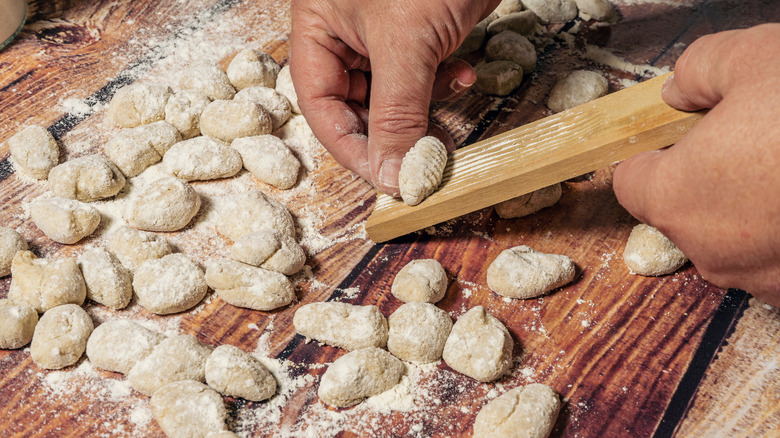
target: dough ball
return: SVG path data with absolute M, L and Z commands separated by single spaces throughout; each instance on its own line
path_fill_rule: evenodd
M 515 63 L 508 61 L 495 61 L 477 65 L 475 68 L 477 75 L 477 80 L 475 84 L 475 89 L 482 93 L 503 96 L 508 95 L 522 83 L 523 77 L 523 71 L 521 67 Z
M 631 273 L 646 276 L 658 276 L 665 275 L 675 272 L 687 262 L 687 257 L 677 248 L 675 244 L 654 227 L 644 224 L 639 224 L 633 228 L 625 247 L 623 255 L 624 261 Z
M 388 336 L 388 323 L 377 307 L 372 305 L 360 306 L 339 302 L 319 302 L 303 305 L 297 310 L 294 316 L 293 323 L 297 332 L 306 337 L 331 345 L 349 350 L 356 350 L 369 347 L 385 347 Z
M 560 199 L 562 195 L 562 190 L 560 182 L 527 194 L 500 203 L 495 205 L 495 209 L 500 218 L 517 218 L 529 215 L 538 211 L 556 204 Z
M 240 237 L 231 248 L 231 258 L 244 263 L 288 275 L 293 275 L 303 267 L 306 257 L 304 250 L 293 238 L 288 235 L 279 233 L 273 230 L 263 229 Z
M 193 65 L 184 72 L 179 81 L 179 87 L 183 90 L 191 90 L 198 91 L 205 95 L 211 100 L 226 99 L 232 99 L 236 91 L 232 85 L 226 73 L 220 69 L 218 65 L 214 63 L 202 63 Z
M 441 183 L 445 166 L 447 162 L 447 151 L 443 143 L 434 136 L 426 136 L 417 141 L 404 157 L 399 172 L 399 191 L 404 202 L 409 205 L 417 205 L 436 190 Z
M 214 262 L 209 265 L 206 272 L 206 281 L 209 287 L 215 290 L 218 296 L 228 303 L 235 306 L 257 310 L 268 311 L 290 304 L 295 299 L 294 288 L 288 277 L 280 273 L 248 265 L 229 259 L 222 259 Z
M 194 90 L 182 90 L 169 98 L 165 108 L 165 121 L 175 127 L 180 133 L 183 139 L 188 139 L 200 135 L 200 116 L 205 108 L 212 101 L 205 94 Z
M 522 2 L 526 9 L 533 11 L 539 18 L 542 23 L 564 23 L 574 20 L 578 14 L 577 6 L 574 0 L 523 0 Z
M 493 12 L 499 18 L 506 15 L 519 12 L 523 10 L 523 5 L 521 0 L 502 0 Z
M 262 364 L 249 354 L 232 345 L 221 345 L 214 350 L 208 358 L 205 365 L 205 376 L 208 385 L 223 395 L 242 398 L 253 401 L 261 401 L 269 398 L 275 394 L 277 386 L 277 382 L 271 373 Z
M 45 312 L 35 327 L 30 350 L 33 361 L 39 366 L 46 369 L 59 369 L 75 364 L 80 358 L 84 352 L 87 341 L 93 329 L 93 323 L 86 311 L 76 304 L 65 304 L 51 309 Z
M 58 164 L 59 158 L 59 148 L 57 142 L 49 132 L 44 128 L 39 126 L 28 126 L 23 130 L 10 138 L 7 142 L 9 149 L 14 162 L 25 174 L 37 179 L 47 179 L 50 170 Z
M 210 137 L 201 136 L 180 142 L 171 147 L 163 158 L 163 164 L 169 173 L 185 181 L 200 180 L 209 180 L 230 177 L 239 172 L 242 167 L 242 158 L 238 151 Z
M 270 115 L 262 106 L 249 101 L 223 100 L 215 100 L 206 107 L 201 115 L 200 124 L 202 134 L 227 142 L 230 142 L 237 138 L 267 134 L 271 133 L 272 123 Z
M 453 325 L 452 320 L 446 312 L 429 303 L 419 302 L 402 304 L 388 319 L 389 327 L 389 334 L 387 344 L 388 350 L 393 354 L 401 359 L 413 362 L 428 363 L 437 361 L 441 358 L 445 343 Z
M 234 100 L 252 102 L 261 106 L 266 110 L 271 118 L 272 124 L 272 130 L 276 130 L 289 120 L 292 115 L 291 105 L 286 97 L 277 92 L 272 88 L 260 86 L 256 87 L 245 88 L 237 93 Z
M 461 373 L 482 382 L 488 382 L 496 380 L 508 370 L 512 363 L 512 353 L 514 344 L 509 332 L 501 322 L 490 314 L 481 306 L 476 306 L 468 311 L 455 322 L 445 344 L 442 356 L 448 366 Z
M 182 139 L 181 135 L 177 129 L 169 123 L 164 121 L 160 121 L 151 124 L 139 126 L 131 129 L 124 130 L 112 137 L 104 146 L 104 153 L 121 171 L 127 177 L 134 177 L 156 162 L 160 161 L 169 148 Z
M 608 82 L 602 75 L 596 72 L 584 70 L 578 70 L 572 72 L 557 82 L 553 87 L 550 92 L 547 103 L 548 107 L 555 112 L 560 112 L 594 100 L 606 94 L 608 90 Z
M 79 305 L 83 304 L 86 294 L 86 289 L 83 277 L 75 259 L 70 258 L 54 259 L 39 259 L 31 251 L 18 251 L 13 259 L 11 266 L 12 277 L 8 297 L 16 302 L 25 302 L 34 307 L 37 312 L 42 313 L 54 307 L 72 303 Z
M 205 363 L 213 348 L 198 341 L 193 335 L 179 335 L 164 339 L 154 346 L 150 355 L 137 361 L 128 374 L 128 380 L 133 388 L 146 395 L 152 395 L 160 388 L 171 383 L 186 380 L 193 380 L 199 382 L 205 382 Z
M 370 347 L 348 353 L 335 361 L 330 365 L 322 377 L 318 391 L 318 396 L 322 402 L 335 407 L 348 407 L 359 403 L 365 398 L 379 394 L 398 384 L 404 373 L 405 368 L 402 362 L 386 351 L 379 348 Z
M 241 90 L 251 87 L 257 86 L 275 88 L 277 77 L 281 68 L 271 56 L 263 52 L 252 49 L 245 49 L 238 53 L 233 59 L 229 65 L 226 72 L 231 83 L 237 90 Z
M 238 438 L 238 435 L 230 431 L 224 430 L 226 431 L 209 432 L 206 436 L 206 438 Z
M 176 177 L 163 177 L 152 182 L 141 188 L 131 198 L 125 212 L 125 218 L 130 226 L 149 231 L 175 231 L 186 227 L 191 221 L 200 209 L 201 203 L 200 197 L 190 185 Z
M 277 92 L 287 98 L 290 104 L 292 112 L 295 114 L 301 114 L 301 110 L 298 104 L 297 94 L 294 87 L 290 72 L 290 67 L 287 65 L 282 67 L 277 77 L 276 86 L 275 88 Z
M 487 272 L 487 284 L 492 290 L 501 295 L 512 298 L 528 299 L 537 297 L 571 282 L 575 275 L 575 265 L 569 258 L 563 255 L 541 253 L 525 245 L 521 245 L 502 251 L 490 265 Z
M 17 349 L 22 347 L 31 341 L 38 319 L 38 314 L 32 306 L 25 302 L 16 302 L 9 299 L 0 299 L 0 349 Z
M 280 189 L 289 189 L 296 183 L 300 167 L 299 161 L 281 139 L 273 135 L 262 135 L 250 137 L 238 138 L 232 142 L 231 147 L 240 154 L 244 167 L 252 173 L 259 180 Z
M 51 170 L 48 179 L 49 185 L 55 196 L 87 202 L 98 200 L 116 195 L 125 185 L 126 181 L 124 176 L 114 164 L 102 155 L 90 155 L 70 160 L 56 166 Z
M 496 17 L 488 17 L 479 22 L 466 37 L 457 50 L 453 54 L 453 56 L 458 57 L 474 52 L 480 49 L 485 40 L 487 34 L 486 30 L 490 19 Z
M 93 233 L 100 223 L 101 217 L 96 208 L 75 200 L 60 198 L 46 198 L 32 201 L 29 205 L 29 211 L 31 219 L 42 232 L 53 241 L 64 244 L 72 244 Z
M 87 357 L 94 366 L 103 369 L 127 375 L 137 362 L 150 355 L 154 347 L 163 340 L 165 336 L 148 329 L 130 320 L 110 320 L 96 327 L 87 341 L 86 350 Z
M 593 19 L 599 21 L 610 21 L 614 16 L 614 9 L 608 0 L 574 0 L 579 10 L 579 15 L 586 20 Z
M 165 118 L 165 107 L 169 98 L 173 93 L 172 89 L 166 85 L 156 84 L 132 84 L 118 89 L 109 103 L 108 118 L 118 127 L 133 127 L 162 120 Z
M 537 57 L 536 50 L 532 43 L 524 36 L 518 33 L 507 30 L 497 34 L 489 39 L 485 49 L 486 57 L 487 61 L 509 61 L 520 66 L 524 74 L 530 74 L 535 68 L 537 61 Z
M 547 438 L 554 427 L 561 404 L 558 396 L 552 388 L 543 384 L 536 383 L 512 389 L 486 404 L 479 412 L 474 423 L 474 438 L 512 437 L 537 438 Z
M 8 276 L 11 272 L 11 265 L 13 258 L 17 252 L 27 250 L 28 248 L 27 242 L 22 235 L 12 228 L 4 227 L 0 226 L 0 277 Z
M 154 233 L 134 229 L 134 228 L 123 226 L 116 229 L 108 238 L 108 244 L 109 248 L 117 257 L 124 267 L 133 272 L 144 262 L 151 259 L 158 259 L 172 252 L 171 248 L 167 241 L 162 237 Z
M 446 292 L 448 283 L 446 272 L 439 262 L 433 259 L 421 259 L 411 261 L 402 268 L 395 277 L 391 289 L 392 294 L 401 301 L 406 302 L 423 302 L 434 303 L 440 301 L 444 296 Z
M 207 286 L 204 273 L 190 258 L 183 254 L 178 253 L 166 255 L 161 258 L 148 260 L 141 265 L 135 272 L 132 283 L 140 304 L 149 311 L 162 315 L 180 312 L 191 308 L 198 304 L 206 294 Z
M 151 398 L 150 405 L 153 416 L 164 432 L 166 436 L 174 438 L 201 438 L 221 436 L 217 434 L 226 430 L 225 420 L 229 417 L 222 398 L 218 393 L 199 382 L 191 380 L 183 380 L 167 384 L 155 391 Z
M 87 298 L 116 310 L 126 307 L 129 303 L 133 295 L 132 282 L 132 274 L 121 263 L 118 258 L 106 249 L 102 248 L 92 248 L 83 253 L 77 260 L 85 281 Z
M 491 22 L 487 27 L 487 33 L 490 35 L 496 35 L 505 31 L 511 31 L 523 35 L 530 35 L 534 33 L 537 23 L 537 18 L 534 12 L 528 10 L 526 11 L 518 12 L 505 15 Z
M 295 238 L 295 229 L 292 217 L 286 207 L 254 187 L 246 191 L 235 195 L 231 195 L 231 199 L 227 201 L 216 225 L 217 231 L 221 234 L 234 241 L 238 240 L 241 236 L 264 229 L 270 229 Z

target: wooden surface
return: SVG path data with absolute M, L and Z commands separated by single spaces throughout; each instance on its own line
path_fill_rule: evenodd
M 536 381 L 551 385 L 565 400 L 553 437 L 660 436 L 774 436 L 780 426 L 777 371 L 778 313 L 738 291 L 726 291 L 706 284 L 690 264 L 674 275 L 658 278 L 632 277 L 621 261 L 622 249 L 634 221 L 618 204 L 611 189 L 611 168 L 601 169 L 589 177 L 566 183 L 559 204 L 526 218 L 502 220 L 489 208 L 378 246 L 366 239 L 364 223 L 377 198 L 370 186 L 339 167 L 317 144 L 304 136 L 291 137 L 290 144 L 307 169 L 291 191 L 277 191 L 242 173 L 235 179 L 193 184 L 205 201 L 195 224 L 180 232 L 163 234 L 175 247 L 201 263 L 226 254 L 229 243 L 214 233 L 213 222 L 223 197 L 253 184 L 285 203 L 296 217 L 302 242 L 310 255 L 303 273 L 296 276 L 298 303 L 270 313 L 232 307 L 212 295 L 190 312 L 163 317 L 152 315 L 133 302 L 126 310 L 112 311 L 90 302 L 87 307 L 95 322 L 128 317 L 168 334 L 191 333 L 209 345 L 234 344 L 263 358 L 280 379 L 279 395 L 259 404 L 226 397 L 231 427 L 242 436 L 468 436 L 476 413 L 488 400 L 516 386 Z M 16 43 L 0 53 L 0 143 L 29 123 L 47 126 L 62 143 L 63 159 L 100 151 L 100 145 L 117 130 L 106 119 L 103 107 L 117 87 L 135 81 L 174 83 L 177 71 L 199 58 L 224 63 L 241 47 L 258 47 L 286 63 L 289 23 L 288 1 L 197 0 L 181 2 L 74 1 L 32 2 L 29 22 Z M 516 343 L 515 362 L 508 375 L 493 384 L 478 383 L 449 369 L 445 364 L 409 368 L 407 398 L 387 405 L 365 403 L 350 410 L 329 410 L 316 399 L 317 382 L 327 365 L 345 352 L 305 340 L 293 332 L 292 315 L 301 304 L 328 300 L 377 305 L 387 317 L 401 304 L 389 292 L 392 279 L 404 264 L 415 258 L 437 258 L 447 271 L 451 282 L 446 296 L 438 305 L 456 318 L 474 305 L 482 305 L 507 325 Z M 712 32 L 780 19 L 780 4 L 774 0 L 727 1 L 639 2 L 617 2 L 622 21 L 609 27 L 584 25 L 569 37 L 549 38 L 541 50 L 537 73 L 510 97 L 501 99 L 470 93 L 458 102 L 434 105 L 431 116 L 447 128 L 458 145 L 470 144 L 548 115 L 543 103 L 557 73 L 585 67 L 606 72 L 612 91 L 664 71 L 696 37 Z M 28 349 L 0 352 L 0 436 L 163 436 L 148 411 L 148 399 L 130 389 L 121 375 L 92 369 L 87 360 L 62 371 L 44 371 L 31 362 Z M 578 266 L 575 282 L 543 298 L 525 301 L 504 300 L 486 287 L 485 274 L 489 262 L 503 249 L 520 244 L 570 256 Z M 76 246 L 51 243 L 27 218 L 23 204 L 47 191 L 46 186 L 14 172 L 4 145 L 0 149 L 0 224 L 17 228 L 40 257 L 75 256 L 90 246 L 103 244 L 110 222 Z M 120 197 L 101 206 L 107 219 Z M 0 279 L 0 297 L 6 296 L 9 278 Z

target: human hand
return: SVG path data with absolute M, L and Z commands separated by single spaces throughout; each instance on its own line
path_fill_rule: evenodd
M 302 111 L 315 134 L 339 163 L 371 182 L 383 193 L 398 196 L 398 173 L 403 155 L 428 131 L 428 112 L 431 99 L 447 100 L 459 97 L 477 80 L 474 69 L 462 60 L 440 65 L 457 48 L 475 25 L 498 5 L 499 0 L 399 0 L 392 2 L 377 0 L 294 0 L 292 5 L 291 72 Z M 366 109 L 370 95 L 370 109 Z M 449 148 L 455 148 L 449 139 Z M 370 84 L 366 74 L 370 71 Z
M 614 173 L 614 189 L 620 203 L 639 220 L 657 228 L 677 245 L 695 265 L 703 277 L 716 285 L 743 289 L 770 304 L 780 307 L 780 166 L 780 28 L 780 24 L 768 24 L 749 29 L 724 32 L 703 37 L 692 44 L 677 62 L 673 78 L 664 86 L 663 97 L 670 106 L 687 111 L 712 108 L 706 116 L 677 144 L 665 150 L 640 154 L 620 164 Z

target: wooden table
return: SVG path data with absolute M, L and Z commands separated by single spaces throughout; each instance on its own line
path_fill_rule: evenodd
M 590 178 L 565 183 L 563 197 L 557 205 L 526 218 L 502 220 L 490 208 L 378 246 L 366 239 L 362 226 L 376 198 L 370 186 L 338 166 L 316 143 L 299 136 L 291 145 L 308 167 L 297 187 L 285 192 L 274 190 L 244 173 L 235 180 L 195 183 L 206 205 L 193 226 L 165 238 L 200 263 L 225 254 L 229 243 L 213 231 L 213 211 L 218 211 L 220 195 L 255 185 L 286 203 L 296 218 L 309 258 L 304 272 L 296 276 L 299 302 L 272 313 L 233 308 L 212 294 L 192 312 L 164 317 L 152 315 L 136 304 L 117 312 L 89 302 L 87 307 L 96 322 L 129 317 L 168 334 L 191 333 L 209 345 L 234 344 L 263 358 L 280 378 L 280 391 L 273 399 L 258 404 L 226 397 L 231 427 L 243 436 L 468 436 L 476 413 L 488 400 L 513 387 L 535 381 L 551 385 L 566 401 L 552 435 L 569 437 L 646 436 L 776 436 L 780 427 L 780 312 L 738 291 L 726 291 L 707 284 L 690 264 L 674 275 L 657 278 L 631 276 L 622 261 L 622 249 L 635 220 L 618 205 L 611 188 L 611 168 L 598 171 Z M 0 143 L 28 124 L 44 125 L 61 141 L 64 159 L 97 152 L 116 129 L 106 120 L 103 108 L 116 89 L 134 81 L 176 84 L 176 75 L 187 63 L 199 60 L 226 62 L 242 47 L 265 49 L 284 65 L 288 57 L 289 2 L 281 0 L 91 1 L 31 1 L 28 23 L 15 43 L 0 53 Z M 516 343 L 514 364 L 508 375 L 494 384 L 481 384 L 457 373 L 442 363 L 426 367 L 410 366 L 404 392 L 342 411 L 326 408 L 316 397 L 317 381 L 329 364 L 345 351 L 306 341 L 292 329 L 292 315 L 301 304 L 330 300 L 377 305 L 387 317 L 402 303 L 388 293 L 395 273 L 411 259 L 436 257 L 450 274 L 450 287 L 440 306 L 456 318 L 472 306 L 482 305 L 507 325 Z M 543 103 L 557 73 L 581 67 L 602 70 L 615 90 L 670 67 L 688 44 L 703 34 L 780 19 L 780 3 L 772 0 L 686 0 L 681 2 L 616 0 L 621 20 L 612 26 L 584 25 L 543 43 L 538 70 L 518 91 L 504 99 L 471 93 L 456 103 L 433 105 L 432 118 L 446 127 L 458 144 L 468 144 L 549 114 Z M 162 436 L 161 430 L 150 417 L 147 398 L 131 390 L 123 376 L 94 369 L 85 359 L 64 371 L 46 371 L 36 366 L 26 350 L 0 351 L 0 436 Z M 485 274 L 489 262 L 503 249 L 520 244 L 571 257 L 579 267 L 575 282 L 543 298 L 525 301 L 504 300 L 486 287 Z M 90 246 L 103 244 L 110 223 L 76 246 L 51 243 L 27 218 L 23 204 L 47 191 L 47 186 L 15 173 L 5 145 L 0 148 L 0 224 L 19 229 L 39 256 L 74 257 Z M 7 294 L 10 278 L 0 279 L 0 298 Z

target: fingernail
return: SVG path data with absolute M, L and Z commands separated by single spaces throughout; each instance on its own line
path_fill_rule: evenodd
M 662 86 L 662 93 L 664 93 L 672 86 L 674 78 L 674 73 L 672 73 L 665 81 L 663 85 Z
M 470 88 L 473 84 L 465 84 L 458 79 L 460 78 L 453 78 L 453 79 L 450 84 L 450 89 L 454 92 L 453 95 L 455 95 L 460 93 Z
M 377 178 L 377 181 L 383 191 L 389 189 L 393 192 L 389 195 L 397 196 L 399 192 L 398 189 L 398 174 L 400 170 L 402 159 L 398 158 L 392 158 L 384 160 L 380 168 Z

